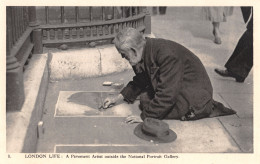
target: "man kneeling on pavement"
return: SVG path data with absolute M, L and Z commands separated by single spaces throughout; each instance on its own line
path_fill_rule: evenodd
M 114 43 L 118 51 L 131 65 L 135 73 L 133 80 L 129 82 L 125 88 L 117 95 L 106 98 L 103 103 L 103 108 L 107 108 L 116 104 L 120 101 L 126 101 L 129 103 L 133 103 L 140 94 L 140 108 L 142 112 L 140 116 L 130 116 L 125 119 L 129 123 L 136 123 L 141 122 L 147 117 L 159 119 L 159 120 L 166 119 L 193 120 L 209 117 L 213 117 L 233 114 L 237 113 L 231 109 L 225 107 L 220 103 L 212 99 L 213 93 L 213 89 L 208 75 L 203 65 L 197 56 L 183 46 L 173 41 L 156 38 L 145 38 L 140 32 L 133 28 L 126 28 L 118 33 L 114 39 Z

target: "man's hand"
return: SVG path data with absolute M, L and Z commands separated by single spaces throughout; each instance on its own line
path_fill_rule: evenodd
M 115 95 L 107 97 L 104 101 L 102 105 L 103 108 L 106 109 L 113 106 L 114 105 L 118 102 L 123 100 L 123 98 L 124 98 L 122 94 L 117 94 L 119 95 Z
M 126 123 L 131 124 L 135 123 L 139 123 L 143 122 L 141 118 L 139 117 L 141 116 L 137 116 L 131 115 L 127 117 L 125 121 Z

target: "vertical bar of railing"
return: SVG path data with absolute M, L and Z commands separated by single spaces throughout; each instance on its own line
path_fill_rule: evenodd
M 18 7 L 17 10 L 18 21 L 18 25 L 19 29 L 18 27 L 19 31 L 19 35 L 20 33 L 19 38 L 22 34 L 22 27 L 20 26 L 22 26 L 21 22 L 22 24 L 21 19 L 22 21 L 21 17 L 20 13 L 21 15 L 20 11 L 20 7 Z
M 23 23 L 23 11 L 21 6 L 19 10 L 20 16 L 19 14 L 20 20 L 21 33 L 23 34 L 24 30 Z
M 12 38 L 13 40 L 12 33 L 12 22 L 11 17 L 12 19 L 11 7 L 6 7 L 7 13 L 6 17 L 7 29 L 7 40 L 8 38 L 7 44 L 7 48 L 6 46 L 7 50 L 7 55 L 9 55 L 11 48 L 13 44 L 12 41 L 13 43 Z
M 91 21 L 92 23 L 93 18 L 93 14 L 92 16 L 93 13 L 92 12 L 93 8 L 91 7 L 89 7 L 90 23 Z M 90 28 L 90 37 L 93 37 L 94 36 L 94 32 L 92 31 L 94 31 L 94 27 L 92 25 Z
M 75 7 L 76 19 L 76 23 L 80 22 L 79 21 L 79 7 Z
M 26 8 L 27 14 L 27 18 L 26 16 L 27 20 L 27 28 L 29 25 L 29 7 Z
M 45 8 L 45 12 L 46 16 L 45 14 L 46 18 L 46 24 L 49 24 L 49 8 L 47 5 Z M 49 36 L 50 34 L 49 29 L 46 29 L 46 40 L 49 40 L 50 37 Z
M 90 21 L 91 23 L 93 18 L 92 11 L 92 7 L 89 7 L 89 13 L 90 17 Z
M 21 29 L 22 33 L 25 31 L 24 26 L 24 21 L 23 17 L 24 19 L 23 12 L 23 7 L 20 8 L 20 13 L 21 25 Z
M 12 45 L 14 45 L 16 41 L 16 38 L 15 29 L 16 31 L 15 26 L 15 20 L 14 11 L 14 7 L 10 7 L 11 13 L 11 17 L 12 27 L 11 25 L 12 31 L 12 43 L 13 41 Z
M 16 10 L 16 16 L 17 26 L 16 26 L 18 33 L 18 37 L 19 39 L 21 35 L 20 26 L 20 22 L 19 11 L 19 7 L 17 7 Z
M 15 35 L 15 43 L 18 37 L 17 34 L 18 34 L 17 29 L 17 24 L 16 11 L 16 7 L 13 7 L 13 13 L 14 25 L 13 23 L 14 27 L 15 31 L 14 29 Z
M 36 7 L 34 6 L 30 6 L 28 7 L 29 11 L 29 26 L 34 27 L 39 25 L 38 21 L 37 23 L 36 12 Z
M 116 32 L 116 28 L 115 24 L 112 24 L 112 25 L 111 29 L 112 27 L 111 33 L 115 34 Z M 115 11 L 116 13 L 116 8 L 114 7 L 112 8 L 113 16 L 114 21 L 116 19 L 116 15 Z
M 24 19 L 23 24 L 24 30 L 26 30 L 26 21 L 27 23 L 26 15 L 26 11 L 24 6 L 23 9 L 23 21 Z
M 19 7 L 17 7 L 16 10 L 17 26 L 18 34 L 18 38 L 20 38 L 21 34 L 20 21 L 20 17 L 19 13 L 20 15 L 19 11 Z
M 16 34 L 17 32 L 16 36 L 17 41 L 18 40 L 20 36 L 19 23 L 18 11 L 17 8 L 19 7 L 15 7 L 15 17 L 16 23 L 15 28 L 16 26 Z
M 113 14 L 112 12 L 113 19 L 116 19 L 115 16 L 116 15 L 115 12 L 116 11 L 114 6 L 113 8 L 112 6 L 112 10 Z
M 64 7 L 61 7 L 61 22 L 63 25 L 64 21 Z
M 125 7 L 122 7 L 122 18 L 125 18 Z
M 46 16 L 45 14 L 46 18 L 46 24 L 49 24 L 49 7 L 45 7 L 45 12 Z
M 24 21 L 23 22 L 23 27 L 26 31 L 26 20 L 27 22 L 26 17 L 26 12 L 25 7 L 22 8 L 23 12 L 23 15 L 22 16 Z
M 79 7 L 75 7 L 76 23 L 80 22 L 79 21 Z M 76 38 L 79 38 L 80 36 L 80 28 L 76 28 Z
M 104 23 L 105 19 L 105 15 L 106 17 L 105 12 L 105 7 L 102 7 L 102 20 Z M 103 25 L 101 26 L 102 30 L 102 35 L 105 35 L 105 28 L 108 26 L 104 25 Z
M 102 9 L 102 19 L 104 22 L 105 18 L 105 7 L 100 8 Z
M 129 11 L 130 9 L 129 13 L 130 15 L 128 16 L 132 17 L 133 16 L 132 11 L 133 7 L 129 7 Z

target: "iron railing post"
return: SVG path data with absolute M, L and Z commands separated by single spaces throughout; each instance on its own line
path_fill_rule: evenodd
M 16 58 L 12 53 L 11 55 L 11 48 L 13 43 L 11 42 L 12 36 L 9 36 L 13 33 L 9 30 L 12 29 L 10 28 L 15 29 L 9 26 L 12 26 L 12 18 L 13 20 L 12 10 L 14 10 L 14 7 L 7 7 L 7 13 L 6 18 L 7 30 L 6 35 L 7 33 L 6 42 L 6 92 L 6 109 L 7 111 L 11 111 L 20 110 L 23 104 L 25 98 L 24 94 L 23 75 L 23 70 Z
M 33 29 L 32 37 L 33 35 L 32 42 L 34 43 L 33 54 L 39 54 L 43 53 L 43 49 L 42 38 L 42 29 L 35 29 L 34 31 Z
M 32 33 L 32 41 L 34 45 L 33 52 L 33 54 L 39 54 L 43 52 L 42 37 L 42 30 L 40 29 L 34 29 Z M 29 14 L 29 25 L 30 27 L 34 27 L 39 26 L 39 22 L 37 20 L 36 11 L 36 7 L 34 6 L 30 6 L 29 8 L 28 6 Z
M 144 20 L 145 29 L 144 33 L 147 34 L 151 34 L 151 16 L 148 10 L 146 9 L 148 8 L 144 8 L 142 12 L 144 12 L 146 14 Z
M 34 26 L 38 26 L 39 24 L 39 22 L 37 20 L 36 11 L 36 7 L 34 6 L 29 6 L 28 8 L 29 12 L 28 10 L 29 14 L 29 26 L 34 27 Z

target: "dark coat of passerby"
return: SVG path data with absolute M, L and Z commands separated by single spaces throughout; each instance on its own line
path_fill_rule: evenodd
M 231 77 L 235 78 L 237 82 L 244 82 L 244 81 L 248 75 L 253 65 L 253 8 L 251 7 L 241 7 L 242 15 L 243 13 L 244 22 L 247 23 L 247 29 L 241 37 L 238 42 L 231 56 L 228 60 L 225 65 L 226 70 L 216 69 L 215 68 L 215 72 L 224 77 Z

